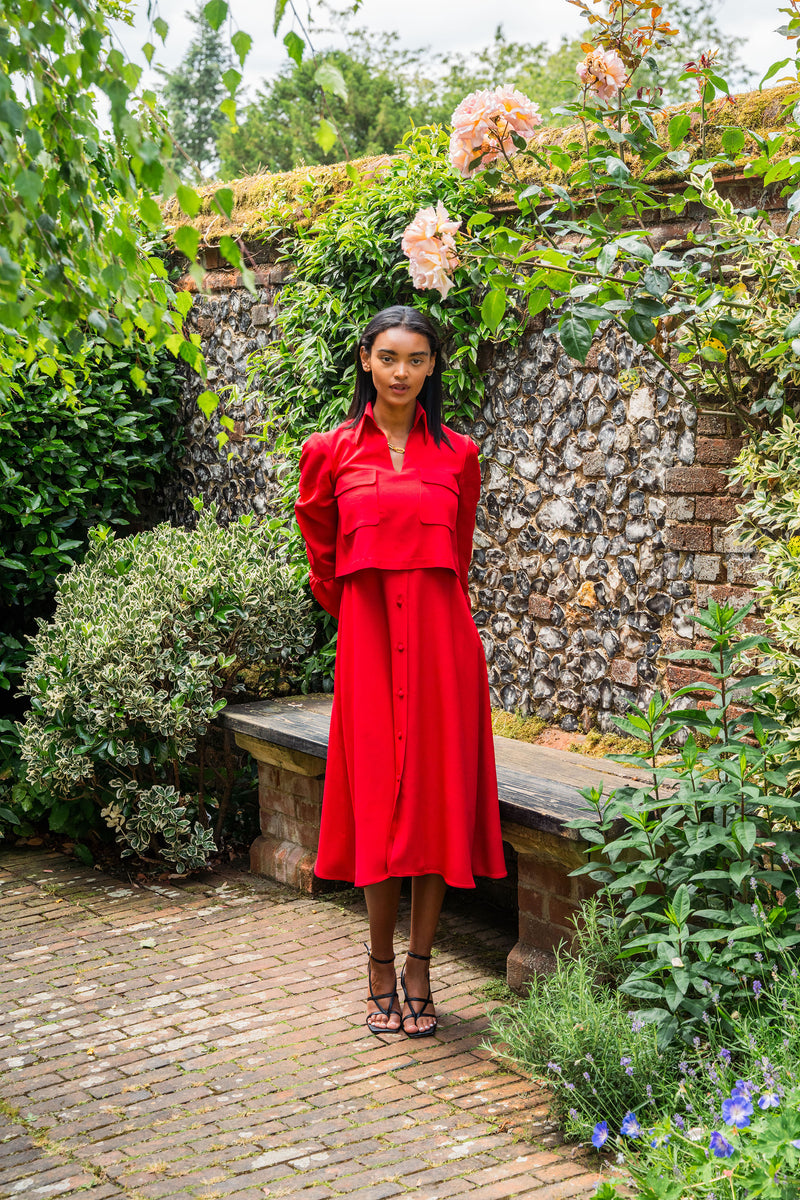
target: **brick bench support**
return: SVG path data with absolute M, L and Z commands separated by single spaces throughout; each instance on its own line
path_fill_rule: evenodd
M 553 950 L 572 935 L 571 917 L 595 887 L 586 877 L 572 878 L 570 872 L 583 863 L 586 844 L 564 823 L 581 812 L 582 802 L 577 790 L 603 781 L 606 790 L 638 776 L 629 770 L 610 763 L 584 759 L 578 755 L 496 738 L 502 837 L 517 854 L 518 882 L 519 940 L 508 957 L 507 974 L 509 986 L 518 989 L 535 974 L 553 969 Z M 339 883 L 318 879 L 313 872 L 318 842 L 330 711 L 330 698 L 299 698 L 287 701 L 230 706 L 219 717 L 221 724 L 234 733 L 236 744 L 258 760 L 260 831 L 250 850 L 251 870 L 310 894 L 337 889 Z

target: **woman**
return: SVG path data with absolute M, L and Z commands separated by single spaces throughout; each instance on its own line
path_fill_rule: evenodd
M 432 1035 L 437 1025 L 429 979 L 429 959 L 446 885 L 474 888 L 474 875 L 504 876 L 486 667 L 480 640 L 470 614 L 467 579 L 481 478 L 476 447 L 468 438 L 442 426 L 442 388 L 438 336 L 429 321 L 413 308 L 393 307 L 380 312 L 367 326 L 357 347 L 355 395 L 346 422 L 332 432 L 312 435 L 302 449 L 297 517 L 307 545 L 312 592 L 327 611 L 339 619 L 335 686 L 316 873 L 323 878 L 348 880 L 365 889 L 371 937 L 367 1026 L 375 1034 L 404 1031 L 411 1038 Z M 393 941 L 403 876 L 413 876 L 410 945 L 400 980 L 405 1002 L 399 1007 Z

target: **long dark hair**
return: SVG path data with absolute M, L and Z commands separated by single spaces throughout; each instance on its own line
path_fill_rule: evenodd
M 412 307 L 398 305 L 386 308 L 373 317 L 362 333 L 355 351 L 356 379 L 353 398 L 347 417 L 351 424 L 357 423 L 364 413 L 368 403 L 374 402 L 377 394 L 371 373 L 364 370 L 360 353 L 362 348 L 369 354 L 378 335 L 390 329 L 401 327 L 425 337 L 435 358 L 434 369 L 417 398 L 426 413 L 428 428 L 438 447 L 443 439 L 447 445 L 452 446 L 442 425 L 442 410 L 443 404 L 442 381 L 441 344 L 437 330 L 426 316 Z

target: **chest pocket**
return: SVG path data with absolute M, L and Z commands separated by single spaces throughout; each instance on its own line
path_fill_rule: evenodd
M 341 475 L 336 481 L 334 492 L 337 501 L 340 527 L 342 533 L 346 535 L 363 526 L 377 525 L 379 521 L 379 510 L 377 484 L 377 472 L 373 470 L 350 470 Z
M 444 525 L 455 530 L 458 508 L 459 490 L 455 479 L 450 476 L 422 471 L 420 475 L 420 521 L 425 524 Z

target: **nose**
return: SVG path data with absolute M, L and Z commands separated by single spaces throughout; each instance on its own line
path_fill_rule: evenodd
M 407 365 L 403 361 L 398 361 L 395 366 L 395 374 L 397 378 L 404 379 L 407 375 L 408 370 Z

